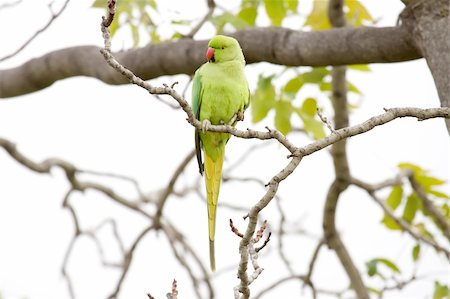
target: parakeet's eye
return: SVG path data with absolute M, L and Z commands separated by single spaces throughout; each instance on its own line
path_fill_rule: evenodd
M 221 48 L 223 51 L 224 47 L 224 46 L 222 46 Z

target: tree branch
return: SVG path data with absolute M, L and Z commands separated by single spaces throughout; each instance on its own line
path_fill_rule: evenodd
M 38 30 L 31 36 L 19 47 L 13 52 L 3 57 L 0 57 L 0 62 L 2 62 L 16 55 L 26 48 L 34 39 L 50 27 L 53 22 L 57 19 L 66 8 L 70 0 L 66 0 L 60 10 L 56 12 L 53 12 L 52 7 L 53 2 L 49 3 L 49 8 L 51 13 L 51 17 L 50 18 L 44 26 Z M 14 5 L 19 3 L 22 1 L 16 1 L 15 3 L 11 3 L 11 5 Z M 1 77 L 1 70 L 0 72 L 0 79 Z M 1 93 L 1 87 L 0 89 L 0 95 Z
M 434 79 L 442 107 L 450 107 L 450 12 L 450 6 L 448 0 L 415 0 L 410 2 L 401 15 L 401 20 L 406 26 L 411 28 L 412 36 L 417 48 L 426 60 Z M 447 128 L 450 134 L 450 120 L 446 121 Z
M 413 175 L 409 175 L 409 181 L 413 189 L 416 193 L 421 201 L 422 201 L 423 207 L 431 216 L 435 221 L 437 225 L 442 231 L 445 237 L 450 241 L 450 223 L 440 211 L 436 208 L 431 200 L 430 200 L 422 186 L 417 182 Z
M 408 30 L 403 27 L 387 27 L 385 28 L 346 28 L 315 32 L 296 31 L 284 28 L 256 28 L 239 31 L 231 35 L 238 39 L 243 49 L 247 63 L 266 62 L 277 64 L 295 66 L 315 66 L 395 62 L 416 59 L 422 57 L 413 44 Z M 100 48 L 95 46 L 78 46 L 55 51 L 29 61 L 15 68 L 0 70 L 0 98 L 12 97 L 34 92 L 47 87 L 59 80 L 75 76 L 86 76 L 96 78 L 108 84 L 127 84 L 128 80 L 105 65 L 102 57 L 99 53 Z M 203 54 L 207 44 L 206 40 L 197 41 L 187 38 L 125 51 L 113 54 L 120 62 L 144 80 L 150 79 L 165 75 L 192 74 L 204 61 Z
M 195 27 L 193 27 L 191 31 L 186 35 L 183 37 L 192 38 L 195 36 L 195 35 L 203 26 L 209 19 L 213 14 L 216 6 L 216 4 L 214 0 L 206 0 L 208 8 L 208 11 Z
M 426 236 L 424 236 L 416 232 L 406 221 L 401 218 L 397 217 L 387 204 L 376 195 L 375 192 L 377 190 L 375 186 L 361 181 L 352 177 L 351 182 L 352 184 L 363 189 L 367 191 L 372 198 L 382 209 L 384 213 L 394 220 L 397 225 L 404 231 L 406 232 L 412 237 L 417 240 L 427 244 L 433 247 L 436 251 L 444 253 L 448 260 L 450 258 L 450 250 L 447 249 L 438 244 L 436 241 Z M 401 175 L 392 181 L 395 182 L 395 180 L 401 180 Z M 386 185 L 382 184 L 379 186 L 385 187 Z
M 243 138 L 276 139 L 291 152 L 290 161 L 282 170 L 271 179 L 267 185 L 269 187 L 266 193 L 256 205 L 252 207 L 248 215 L 249 223 L 239 246 L 240 258 L 238 270 L 238 276 L 240 280 L 240 286 L 238 290 L 244 299 L 249 298 L 250 294 L 249 285 L 254 277 L 248 277 L 247 270 L 249 255 L 248 251 L 256 226 L 259 212 L 266 207 L 275 196 L 278 189 L 279 183 L 289 176 L 294 171 L 301 161 L 303 157 L 313 153 L 329 145 L 345 139 L 351 136 L 366 132 L 374 127 L 388 122 L 398 117 L 406 116 L 410 114 L 422 119 L 433 117 L 433 112 L 448 118 L 450 114 L 450 108 L 434 108 L 430 109 L 408 108 L 401 108 L 399 109 L 386 109 L 386 113 L 377 117 L 372 118 L 358 126 L 348 127 L 337 130 L 327 137 L 300 148 L 293 145 L 284 135 L 277 131 L 268 129 L 269 132 L 260 132 L 251 130 L 241 131 L 229 125 L 210 126 L 208 131 L 215 132 L 225 132 Z M 111 47 L 109 31 L 108 27 L 102 26 L 102 30 L 105 46 L 101 51 L 107 63 L 131 82 L 145 89 L 152 94 L 165 94 L 169 95 L 178 102 L 180 106 L 187 115 L 187 121 L 196 128 L 201 128 L 201 124 L 194 116 L 191 108 L 185 99 L 172 88 L 176 83 L 171 86 L 155 87 L 137 76 L 131 71 L 118 62 L 111 53 L 110 47 Z M 344 265 L 348 260 L 344 256 L 339 256 Z M 358 286 L 354 286 L 356 291 Z M 338 252 L 347 252 L 342 250 Z
M 328 191 L 325 203 L 323 221 L 324 237 L 328 247 L 334 250 L 348 276 L 351 286 L 359 299 L 369 299 L 369 295 L 361 276 L 338 232 L 336 226 L 336 213 L 338 202 L 343 192 L 347 189 L 350 179 L 350 173 L 346 148 L 346 139 L 333 144 L 331 150 L 335 173 L 335 178 Z M 334 128 L 339 129 L 349 126 L 349 117 L 347 95 L 347 91 L 346 66 L 334 66 L 331 72 L 332 98 L 331 96 L 334 112 Z M 331 24 L 335 27 L 346 27 L 346 20 L 344 12 L 344 0 L 330 0 L 328 8 L 328 16 Z

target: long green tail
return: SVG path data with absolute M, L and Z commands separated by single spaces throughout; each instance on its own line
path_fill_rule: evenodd
M 205 152 L 205 159 L 204 163 L 205 173 L 205 182 L 207 194 L 208 223 L 209 235 L 210 266 L 212 271 L 215 271 L 215 254 L 214 243 L 215 235 L 216 213 L 218 198 L 220 187 L 222 172 L 222 168 L 224 156 L 224 152 L 223 150 L 215 162 Z

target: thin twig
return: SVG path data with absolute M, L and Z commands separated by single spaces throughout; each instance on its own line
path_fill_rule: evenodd
M 0 58 L 0 62 L 2 62 L 18 54 L 23 50 L 39 35 L 49 28 L 53 22 L 57 19 L 66 8 L 70 0 L 66 0 L 60 10 L 56 12 L 56 13 L 52 11 L 52 7 L 51 6 L 53 2 L 49 4 L 49 8 L 51 13 L 51 17 L 48 21 L 43 27 L 38 30 L 24 42 L 21 46 L 11 53 L 6 55 L 6 56 Z
M 442 231 L 445 237 L 450 241 L 450 226 L 449 222 L 441 212 L 436 208 L 431 200 L 426 193 L 423 188 L 416 180 L 413 175 L 409 175 L 409 181 L 412 187 L 422 202 L 424 208 L 431 216 L 435 220 L 436 224 Z
M 123 264 L 118 282 L 117 283 L 114 290 L 108 297 L 108 299 L 113 299 L 117 298 L 120 291 L 125 278 L 129 271 L 131 263 L 133 259 L 133 255 L 136 249 L 138 244 L 140 244 L 141 240 L 152 230 L 154 229 L 154 226 L 150 225 L 143 230 L 141 232 L 136 238 L 129 249 L 126 253 L 124 257 Z
M 203 26 L 209 19 L 213 14 L 216 7 L 216 4 L 214 0 L 205 0 L 207 1 L 208 9 L 207 13 L 204 16 L 199 22 L 188 34 L 184 35 L 184 37 L 189 38 L 193 38 L 195 35 Z
M 21 3 L 23 1 L 21 0 L 15 0 L 17 1 L 13 1 L 8 3 L 8 2 L 1 5 L 0 6 L 0 10 L 1 10 L 13 7 Z
M 332 125 L 331 123 L 325 115 L 323 115 L 323 113 L 322 109 L 318 108 L 317 109 L 317 114 L 321 120 L 328 128 L 331 132 L 335 132 L 335 130 Z
M 109 27 L 114 19 L 114 18 L 116 11 L 116 1 L 114 0 L 108 0 L 107 9 L 108 7 L 108 14 L 105 18 L 105 16 L 102 17 L 102 26 L 107 27 Z
M 174 192 L 173 191 L 175 184 L 180 176 L 183 172 L 188 164 L 193 158 L 195 155 L 195 148 L 188 153 L 188 154 L 183 160 L 177 168 L 173 174 L 167 186 L 164 190 L 159 199 L 158 200 L 156 208 L 157 208 L 157 212 L 155 214 L 155 222 L 157 226 L 159 222 L 166 202 L 169 195 Z
M 438 244 L 435 240 L 429 238 L 429 237 L 421 235 L 414 230 L 406 221 L 398 217 L 396 217 L 394 213 L 385 202 L 376 195 L 375 192 L 371 191 L 370 188 L 366 188 L 367 183 L 363 183 L 359 180 L 353 178 L 351 182 L 352 184 L 365 190 L 366 190 L 371 197 L 382 209 L 385 214 L 394 220 L 394 221 L 402 230 L 406 232 L 412 237 L 418 241 L 425 243 L 433 247 L 436 251 L 444 253 L 449 260 L 450 258 L 450 250 L 447 249 Z

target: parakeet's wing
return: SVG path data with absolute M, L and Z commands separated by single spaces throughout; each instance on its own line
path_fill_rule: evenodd
M 251 100 L 251 94 L 249 88 L 248 89 L 248 96 L 246 101 L 244 105 L 244 110 L 245 110 L 249 107 Z
M 200 118 L 200 113 L 202 98 L 202 88 L 200 68 L 196 73 L 193 80 L 192 93 L 192 106 L 195 117 L 199 120 Z M 204 171 L 204 167 L 202 159 L 201 143 L 200 134 L 198 128 L 195 131 L 195 143 L 196 155 L 200 174 L 202 175 Z

